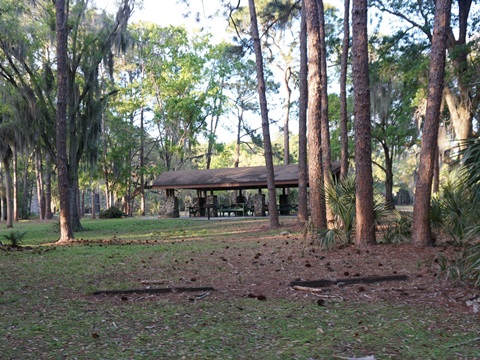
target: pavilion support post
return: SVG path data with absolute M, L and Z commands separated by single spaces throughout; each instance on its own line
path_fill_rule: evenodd
M 159 213 L 159 217 L 164 218 L 176 218 L 180 217 L 179 206 L 178 198 L 175 195 L 175 190 L 173 189 L 166 189 L 166 196 L 165 203 L 161 205 Z
M 265 205 L 265 194 L 262 194 L 260 189 L 259 193 L 254 195 L 253 198 L 254 212 L 254 216 L 266 216 Z
M 282 193 L 279 197 L 279 204 L 280 214 L 283 215 L 289 215 L 290 211 L 290 206 L 289 208 L 290 203 L 289 196 L 285 191 L 285 188 L 283 188 L 283 195 Z
M 212 217 L 218 217 L 218 209 L 217 204 L 218 206 L 218 200 L 216 195 L 215 194 L 214 196 L 212 191 L 210 196 L 209 194 L 206 198 L 206 210 L 209 212 L 209 216 Z
M 240 204 L 245 204 L 246 202 L 246 197 L 243 195 L 242 190 L 241 188 L 239 191 L 239 194 L 236 199 L 236 203 L 237 205 Z
M 205 205 L 206 207 L 207 195 L 207 191 L 205 190 L 201 190 L 197 189 L 197 197 L 194 201 L 194 206 L 193 206 L 196 211 L 195 212 L 195 216 L 197 216 L 201 217 L 206 216 Z

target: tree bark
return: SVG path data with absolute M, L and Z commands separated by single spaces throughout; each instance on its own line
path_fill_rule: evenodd
M 51 184 L 52 166 L 51 161 L 50 154 L 47 150 L 46 155 L 46 162 L 45 183 L 45 218 L 48 219 L 52 219 L 53 217 L 51 203 L 52 203 L 51 188 Z
M 141 134 L 140 133 L 141 138 L 140 151 L 140 200 L 140 215 L 144 217 L 146 212 L 145 189 L 145 181 L 144 168 L 145 155 L 144 153 L 145 149 L 145 144 L 144 121 L 144 109 L 142 105 L 140 121 L 141 120 L 140 128 Z
M 6 152 L 4 155 L 2 160 L 3 164 L 5 185 L 6 210 L 6 228 L 13 228 L 13 210 L 12 187 L 12 181 L 10 165 L 10 161 L 13 155 L 10 147 L 7 147 Z
M 36 180 L 37 200 L 39 208 L 39 216 L 40 220 L 45 220 L 45 200 L 44 195 L 43 172 L 43 167 L 41 155 L 41 151 L 38 145 L 35 150 L 35 174 Z
M 56 0 L 55 4 L 56 14 L 56 26 L 57 58 L 58 87 L 57 96 L 56 131 L 57 159 L 56 157 L 58 177 L 58 186 L 60 201 L 60 242 L 70 241 L 74 239 L 73 230 L 70 221 L 69 177 L 68 168 L 67 145 L 67 128 L 66 124 L 67 106 L 67 34 L 65 8 L 65 0 Z
M 324 182 L 322 191 L 324 195 L 324 188 L 332 186 L 333 178 L 331 167 L 331 158 L 330 135 L 328 112 L 328 94 L 327 63 L 325 33 L 324 7 L 323 0 L 317 0 L 318 6 L 319 31 L 320 43 L 320 76 L 321 106 L 321 135 L 322 157 L 322 164 L 324 176 Z M 334 224 L 334 217 L 333 212 L 327 201 L 325 200 L 327 224 L 327 228 L 333 228 Z
M 257 18 L 254 0 L 248 0 L 251 24 L 251 32 L 254 44 L 257 72 L 258 90 L 262 121 L 262 126 L 264 146 L 264 152 L 266 165 L 269 206 L 269 213 L 270 227 L 275 228 L 280 226 L 277 209 L 276 198 L 276 192 L 272 150 L 269 127 L 268 109 L 266 95 L 266 89 L 263 65 L 263 59 L 258 29 Z
M 449 27 L 452 0 L 439 0 L 436 2 L 434 32 L 432 40 L 432 44 L 430 60 L 429 81 L 427 103 L 421 146 L 419 167 L 418 172 L 418 177 L 415 194 L 415 203 L 413 215 L 412 235 L 414 244 L 420 246 L 424 246 L 433 245 L 429 215 L 430 209 L 432 182 L 438 144 L 438 134 L 439 122 L 445 71 L 447 31 Z
M 385 162 L 385 208 L 389 210 L 395 209 L 394 199 L 393 194 L 393 165 L 392 154 L 390 153 L 390 149 L 386 143 L 382 142 L 382 146 L 384 150 Z
M 323 229 L 327 228 L 326 208 L 324 192 L 324 170 L 322 164 L 321 127 L 321 83 L 320 74 L 321 68 L 320 35 L 317 0 L 305 0 L 308 43 L 308 150 L 308 165 L 310 196 L 310 205 L 311 221 L 314 227 L 318 229 Z
M 307 188 L 308 182 L 307 159 L 307 116 L 308 94 L 308 81 L 307 38 L 306 12 L 305 9 L 305 0 L 302 0 L 302 13 L 300 35 L 300 60 L 299 83 L 299 151 L 298 155 L 299 169 L 298 202 L 298 212 L 297 219 L 302 225 L 308 221 L 308 195 Z
M 345 180 L 348 174 L 349 162 L 348 158 L 349 154 L 348 147 L 348 124 L 347 101 L 346 85 L 347 79 L 348 63 L 349 41 L 350 39 L 349 22 L 350 0 L 344 0 L 344 8 L 343 37 L 342 50 L 341 63 L 340 86 L 340 121 L 341 143 L 341 154 L 340 179 L 341 181 Z
M 17 149 L 16 145 L 14 145 L 12 151 L 13 149 L 13 202 L 13 221 L 17 222 L 19 219 L 18 195 L 19 194 L 18 187 L 18 166 Z
M 373 183 L 371 149 L 370 95 L 369 82 L 368 59 L 367 8 L 367 0 L 353 0 L 352 19 L 352 37 L 353 71 L 355 130 L 356 205 L 356 215 L 355 244 L 358 246 L 363 246 L 375 243 L 374 206 L 373 195 Z
M 286 94 L 284 114 L 283 128 L 284 134 L 283 138 L 284 142 L 284 164 L 287 165 L 290 163 L 290 159 L 289 132 L 289 119 L 291 104 L 291 95 L 292 91 L 289 84 L 290 79 L 291 75 L 291 69 L 289 66 L 285 69 L 284 76 L 284 83 Z

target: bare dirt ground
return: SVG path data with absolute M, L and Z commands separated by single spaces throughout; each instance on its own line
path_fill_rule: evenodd
M 473 307 L 466 302 L 479 297 L 479 291 L 467 285 L 448 281 L 442 271 L 438 254 L 453 256 L 458 249 L 451 247 L 441 246 L 426 248 L 419 248 L 410 244 L 396 245 L 378 245 L 362 248 L 351 246 L 324 252 L 318 246 L 309 244 L 302 235 L 302 230 L 293 219 L 284 221 L 284 227 L 275 235 L 270 235 L 267 222 L 252 222 L 248 230 L 249 236 L 244 238 L 245 229 L 239 229 L 238 234 L 218 240 L 221 245 L 208 252 L 198 252 L 194 250 L 189 254 L 184 254 L 173 260 L 168 268 L 163 267 L 158 269 L 159 279 L 137 278 L 141 285 L 155 287 L 161 286 L 178 287 L 191 287 L 210 286 L 216 289 L 208 294 L 208 298 L 221 300 L 248 297 L 266 300 L 270 298 L 306 299 L 329 303 L 333 301 L 360 302 L 376 302 L 380 301 L 396 304 L 436 307 L 448 312 L 467 313 L 480 319 L 480 313 L 474 313 Z M 295 289 L 289 284 L 293 281 L 361 279 L 365 277 L 396 276 L 407 276 L 406 281 L 386 281 L 382 282 L 346 284 L 342 283 L 325 287 L 315 292 Z M 195 299 L 195 293 L 168 294 L 172 301 L 191 301 Z M 251 232 L 259 234 L 251 238 Z

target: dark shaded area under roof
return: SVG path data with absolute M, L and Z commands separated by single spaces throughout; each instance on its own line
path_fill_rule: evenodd
M 228 168 L 203 170 L 191 170 L 171 171 L 165 172 L 158 176 L 153 182 L 152 187 L 158 189 L 189 189 L 200 190 L 255 189 L 267 188 L 267 179 L 265 166 L 258 166 L 254 167 Z M 275 180 L 275 186 L 279 188 L 298 187 L 298 164 L 292 164 L 288 165 L 278 165 L 274 166 Z M 335 175 L 339 172 L 340 166 L 339 161 L 332 163 L 332 170 Z

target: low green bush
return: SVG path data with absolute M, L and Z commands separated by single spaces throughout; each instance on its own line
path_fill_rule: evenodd
M 124 216 L 124 214 L 121 210 L 114 206 L 113 206 L 108 209 L 100 212 L 99 216 L 101 219 L 105 219 L 120 218 Z

